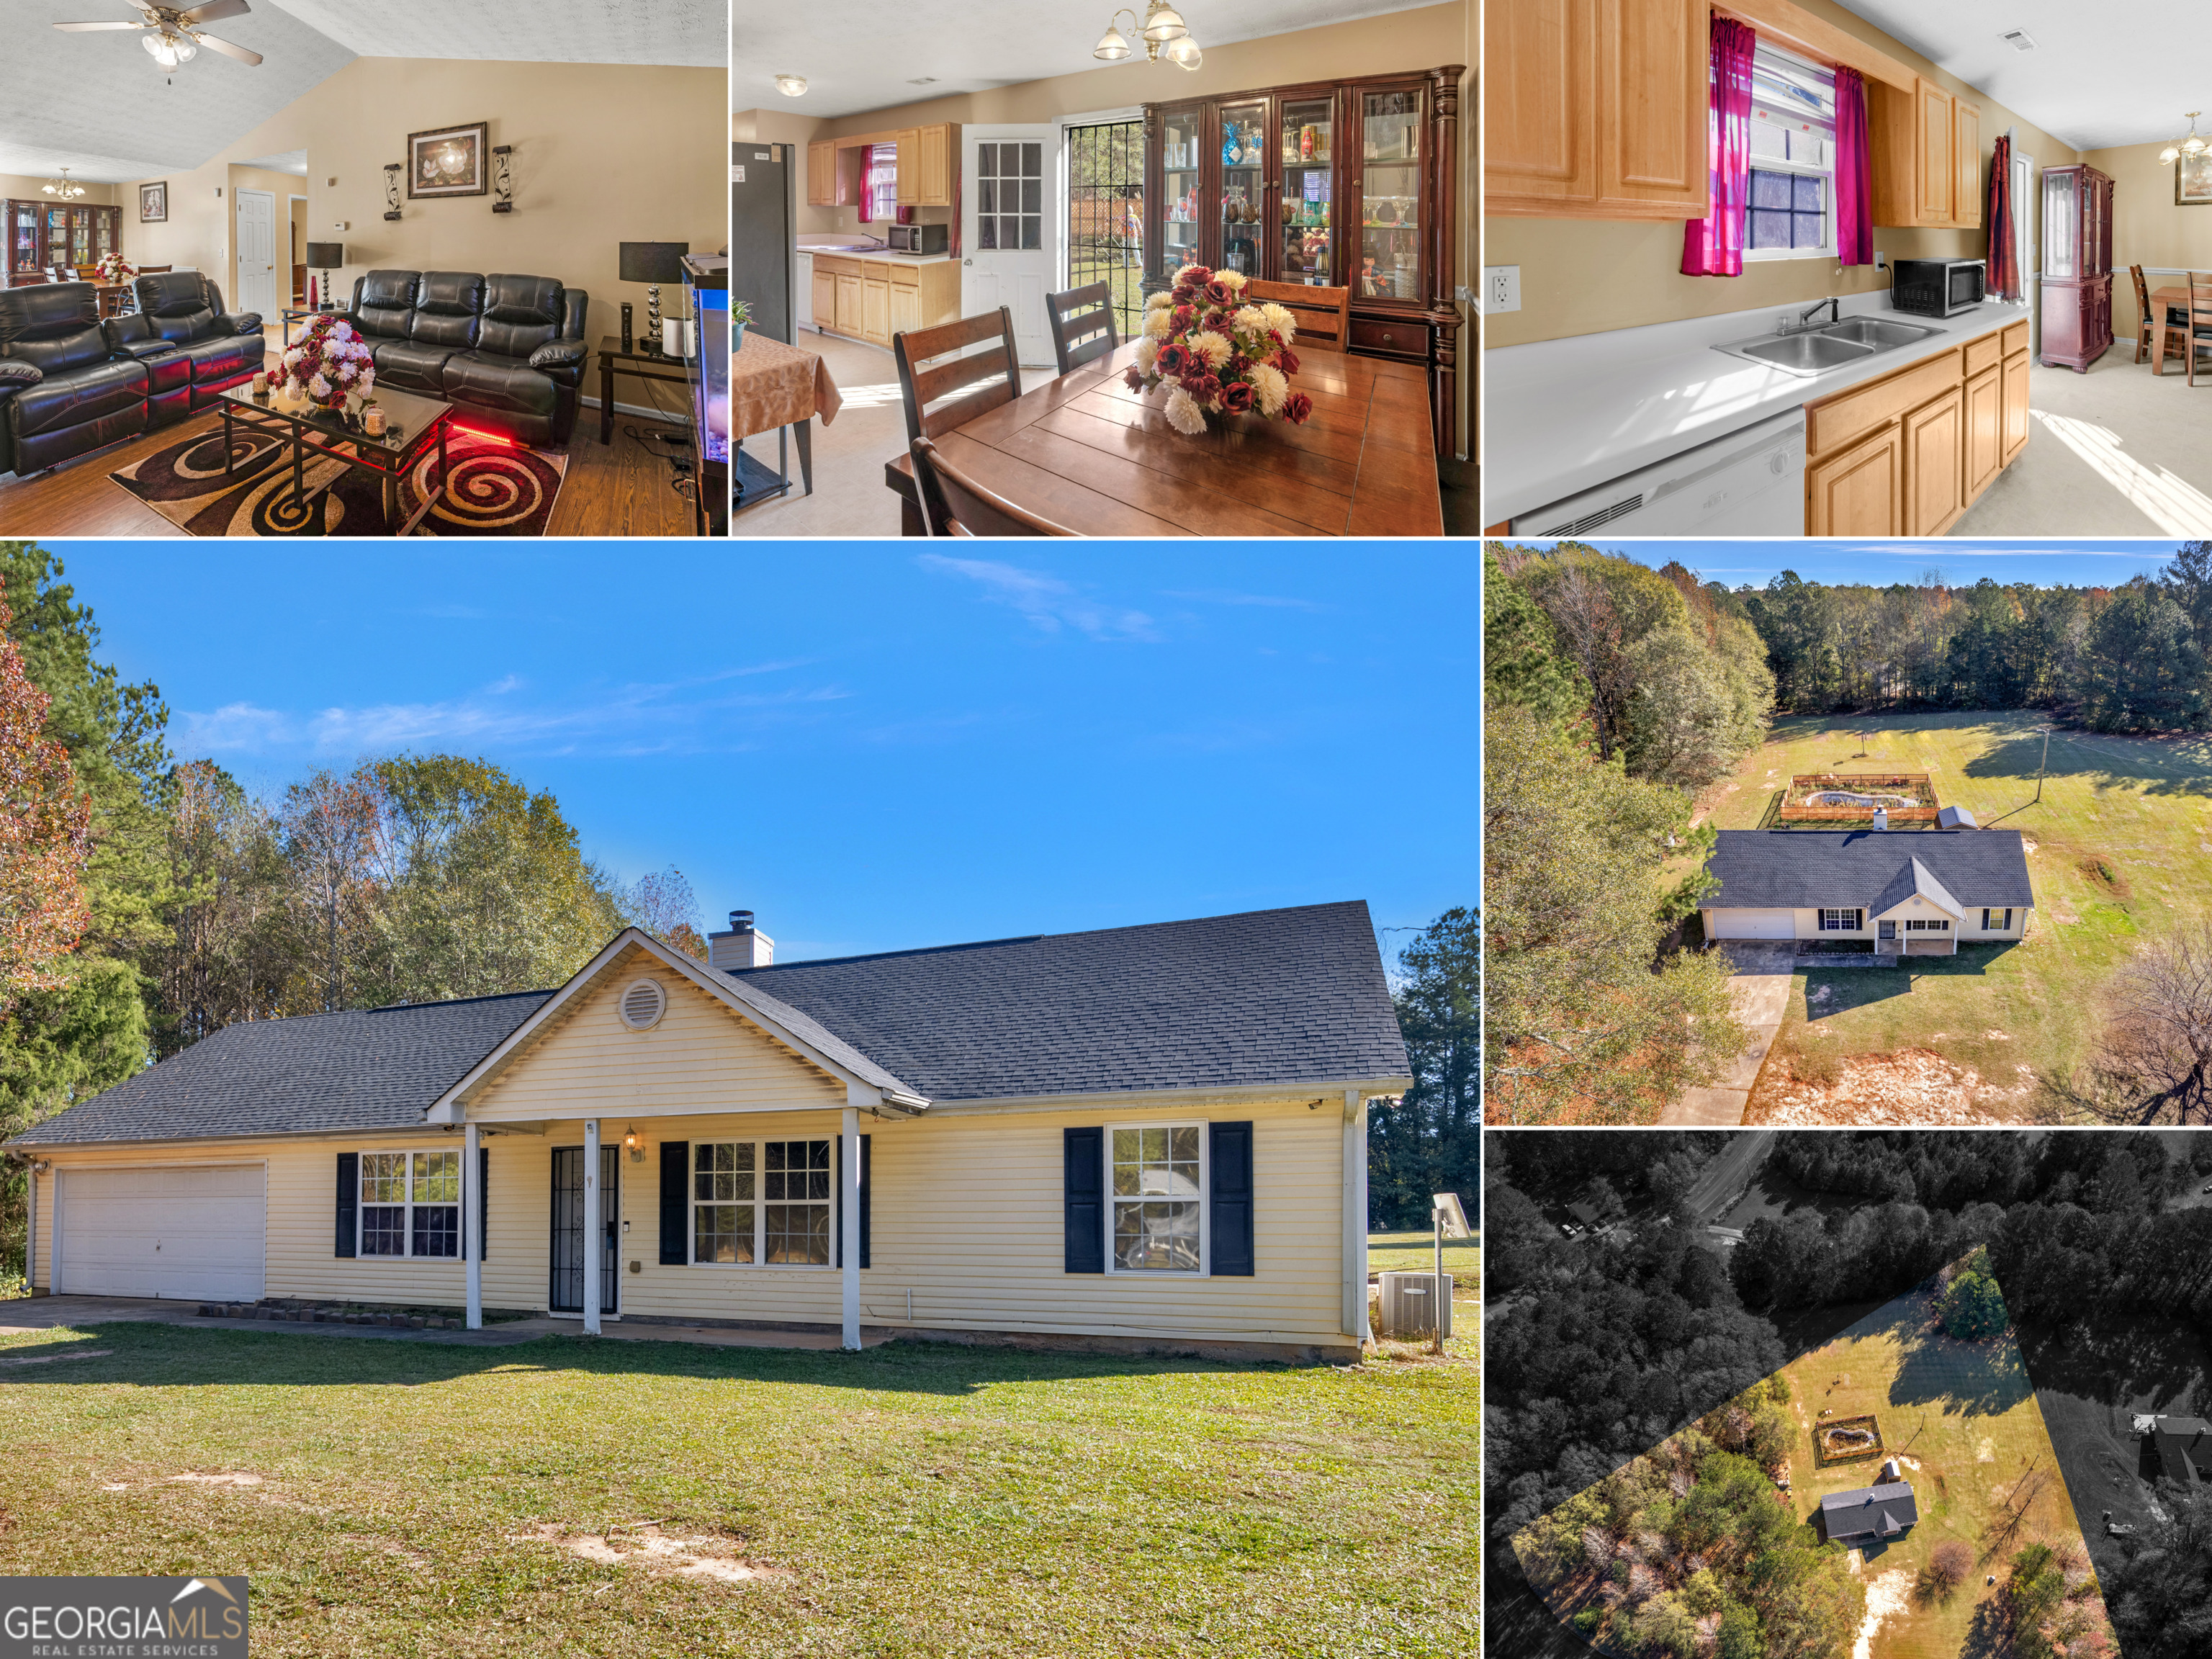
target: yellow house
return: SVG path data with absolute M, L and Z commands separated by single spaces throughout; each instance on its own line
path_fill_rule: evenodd
M 781 965 L 746 911 L 711 938 L 706 964 L 627 929 L 560 989 L 234 1025 L 7 1143 L 33 1160 L 30 1278 L 35 1293 L 444 1306 L 571 1315 L 592 1332 L 609 1321 L 840 1330 L 856 1348 L 863 1325 L 921 1335 L 1222 1348 L 1303 1358 L 1349 1354 L 1366 1334 L 1365 1103 L 1411 1085 L 1366 905 L 1359 902 Z

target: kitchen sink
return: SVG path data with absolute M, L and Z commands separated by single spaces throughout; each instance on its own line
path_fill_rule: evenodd
M 1942 330 L 1874 317 L 1857 317 L 1823 326 L 1713 346 L 1714 349 L 1806 379 L 1942 334 Z

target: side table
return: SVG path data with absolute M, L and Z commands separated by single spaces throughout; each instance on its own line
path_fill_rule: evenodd
M 604 447 L 611 444 L 614 414 L 614 379 L 619 374 L 642 380 L 664 381 L 685 386 L 688 399 L 690 380 L 684 369 L 684 360 L 656 349 L 647 350 L 641 341 L 634 349 L 625 349 L 617 336 L 604 336 L 599 349 L 599 365 L 601 441 Z M 654 373 L 645 368 L 617 366 L 620 364 L 673 366 L 678 373 Z M 689 432 L 689 413 L 680 413 L 673 418 Z

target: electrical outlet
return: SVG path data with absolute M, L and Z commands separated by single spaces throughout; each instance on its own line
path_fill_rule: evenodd
M 1875 250 L 1874 257 L 1874 270 L 1878 272 L 1887 270 L 1888 266 L 1888 257 L 1886 252 L 1881 250 Z
M 1487 314 L 1516 312 L 1521 308 L 1520 271 L 1517 264 L 1485 267 L 1482 310 Z

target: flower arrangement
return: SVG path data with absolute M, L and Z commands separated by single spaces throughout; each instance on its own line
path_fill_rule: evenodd
M 96 269 L 100 280 L 105 283 L 118 284 L 137 275 L 136 268 L 126 262 L 118 252 L 111 252 L 98 262 Z
M 302 397 L 322 407 L 335 410 L 343 408 L 349 393 L 365 398 L 374 387 L 374 375 L 371 350 L 350 322 L 327 313 L 313 319 L 294 344 L 283 352 L 280 360 L 286 378 L 285 394 L 295 400 Z
M 1206 430 L 1207 414 L 1257 414 L 1303 424 L 1310 416 L 1313 403 L 1307 394 L 1291 390 L 1289 380 L 1300 367 L 1291 345 L 1297 329 L 1293 313 L 1276 303 L 1250 304 L 1241 298 L 1247 280 L 1241 273 L 1189 264 L 1177 270 L 1172 289 L 1148 299 L 1142 337 L 1124 379 L 1132 391 L 1143 392 L 1164 383 L 1173 385 L 1164 411 L 1175 429 L 1189 436 Z

